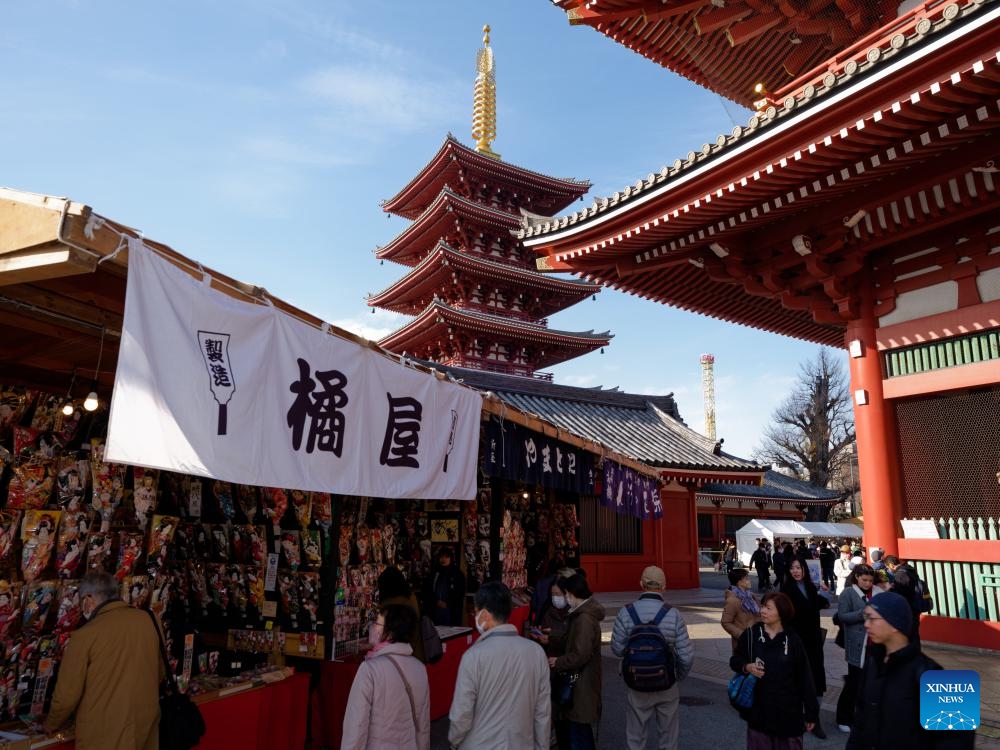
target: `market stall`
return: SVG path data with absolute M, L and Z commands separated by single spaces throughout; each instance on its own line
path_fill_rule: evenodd
M 763 538 L 768 540 L 773 544 L 775 539 L 790 541 L 797 539 L 825 539 L 830 540 L 861 539 L 863 535 L 863 528 L 847 523 L 810 522 L 787 520 L 763 520 L 753 519 L 735 533 L 738 556 L 743 565 L 749 565 L 750 557 L 758 546 L 757 540 Z
M 0 364 L 0 635 L 7 645 L 0 666 L 0 716 L 40 715 L 50 698 L 64 645 L 80 622 L 78 580 L 90 569 L 115 574 L 125 602 L 152 610 L 163 620 L 171 659 L 181 685 L 205 702 L 211 742 L 253 704 L 264 715 L 298 717 L 310 704 L 339 724 L 334 695 L 345 695 L 379 603 L 374 582 L 387 565 L 399 568 L 419 598 L 440 548 L 452 548 L 470 593 L 488 578 L 501 578 L 515 593 L 515 624 L 527 618 L 528 587 L 553 555 L 577 563 L 580 496 L 599 494 L 599 461 L 628 460 L 509 408 L 423 364 L 392 356 L 265 293 L 217 273 L 72 201 L 0 189 L 0 224 L 16 224 L 19 232 L 0 252 L 12 262 L 0 267 L 0 329 L 6 348 Z M 445 633 L 445 657 L 429 668 L 434 716 L 447 713 L 461 655 L 475 640 L 470 630 Z M 279 686 L 244 688 L 261 669 L 288 664 L 312 674 L 317 688 L 311 699 L 299 698 L 303 677 Z M 279 708 L 294 684 L 296 711 Z M 469 624 L 461 605 L 453 626 Z M 36 248 L 56 246 L 60 253 L 36 253 Z

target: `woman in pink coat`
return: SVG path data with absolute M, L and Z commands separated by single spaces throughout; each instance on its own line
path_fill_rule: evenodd
M 430 750 L 429 689 L 426 668 L 413 654 L 409 641 L 417 626 L 417 617 L 408 606 L 390 605 L 382 608 L 376 620 L 371 626 L 369 637 L 372 647 L 358 671 L 351 688 L 344 720 L 341 750 Z

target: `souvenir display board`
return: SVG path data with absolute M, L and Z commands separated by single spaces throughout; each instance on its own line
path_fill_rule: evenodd
M 41 714 L 51 694 L 58 662 L 70 633 L 82 623 L 78 582 L 89 570 L 104 570 L 118 579 L 121 599 L 132 606 L 151 609 L 163 620 L 167 643 L 182 685 L 196 686 L 198 675 L 227 677 L 247 668 L 256 668 L 281 653 L 322 659 L 324 646 L 321 599 L 329 575 L 324 565 L 331 561 L 332 499 L 329 494 L 237 485 L 104 461 L 104 414 L 79 412 L 64 416 L 60 397 L 20 388 L 0 387 L 0 709 L 0 719 Z M 228 630 L 230 651 L 250 656 L 220 659 Z M 250 633 L 268 633 L 258 642 Z
M 437 551 L 444 546 L 451 548 L 458 563 L 457 551 L 460 541 L 462 507 L 475 504 L 455 501 L 424 501 L 363 498 L 342 498 L 338 516 L 339 524 L 333 634 L 335 656 L 340 657 L 357 652 L 367 637 L 368 626 L 376 617 L 378 606 L 377 579 L 387 566 L 394 565 L 401 571 L 418 599 Z

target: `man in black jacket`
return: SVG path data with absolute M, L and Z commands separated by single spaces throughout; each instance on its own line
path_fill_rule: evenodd
M 757 549 L 752 555 L 749 562 L 751 566 L 755 568 L 758 579 L 758 590 L 762 592 L 770 589 L 770 581 L 769 572 L 771 565 L 771 559 L 766 549 L 765 541 L 761 540 Z
M 975 731 L 925 730 L 920 723 L 920 678 L 925 671 L 942 669 L 940 665 L 920 652 L 919 644 L 910 642 L 909 635 L 912 615 L 909 603 L 901 596 L 892 592 L 887 592 L 872 598 L 865 610 L 865 628 L 871 641 L 859 689 L 859 696 L 852 730 L 845 750 L 888 750 L 896 748 L 911 750 L 961 750 L 974 747 Z

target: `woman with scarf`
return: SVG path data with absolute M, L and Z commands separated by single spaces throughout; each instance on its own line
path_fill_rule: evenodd
M 863 668 L 865 663 L 868 640 L 864 622 L 864 611 L 873 596 L 883 592 L 874 586 L 875 572 L 868 564 L 859 564 L 853 568 L 846 580 L 844 592 L 839 598 L 837 615 L 840 626 L 844 631 L 845 657 L 848 667 L 848 674 L 838 702 L 836 712 L 838 728 L 845 733 L 850 733 L 853 721 L 856 701 Z
M 409 640 L 418 623 L 417 617 L 408 605 L 389 605 L 381 608 L 369 631 L 369 641 L 372 646 L 359 668 L 351 688 L 345 713 L 341 750 L 372 750 L 389 747 L 410 750 L 430 750 L 429 684 L 425 666 L 413 656 Z
M 721 624 L 724 630 L 731 635 L 733 650 L 735 651 L 739 637 L 747 628 L 759 622 L 760 604 L 756 596 L 751 589 L 751 581 L 748 570 L 744 568 L 737 568 L 730 571 L 728 576 L 731 587 L 725 591 L 725 601 L 721 619 Z
M 789 565 L 788 573 L 782 586 L 782 592 L 788 596 L 794 608 L 789 624 L 799 637 L 804 645 L 809 662 L 816 694 L 820 698 L 826 690 L 824 655 L 823 651 L 825 636 L 820 626 L 820 610 L 828 608 L 830 603 L 826 596 L 817 589 L 809 574 L 807 567 L 798 558 L 794 558 Z M 826 734 L 818 720 L 811 732 L 820 739 L 826 739 Z M 824 591 L 828 588 L 822 584 Z

